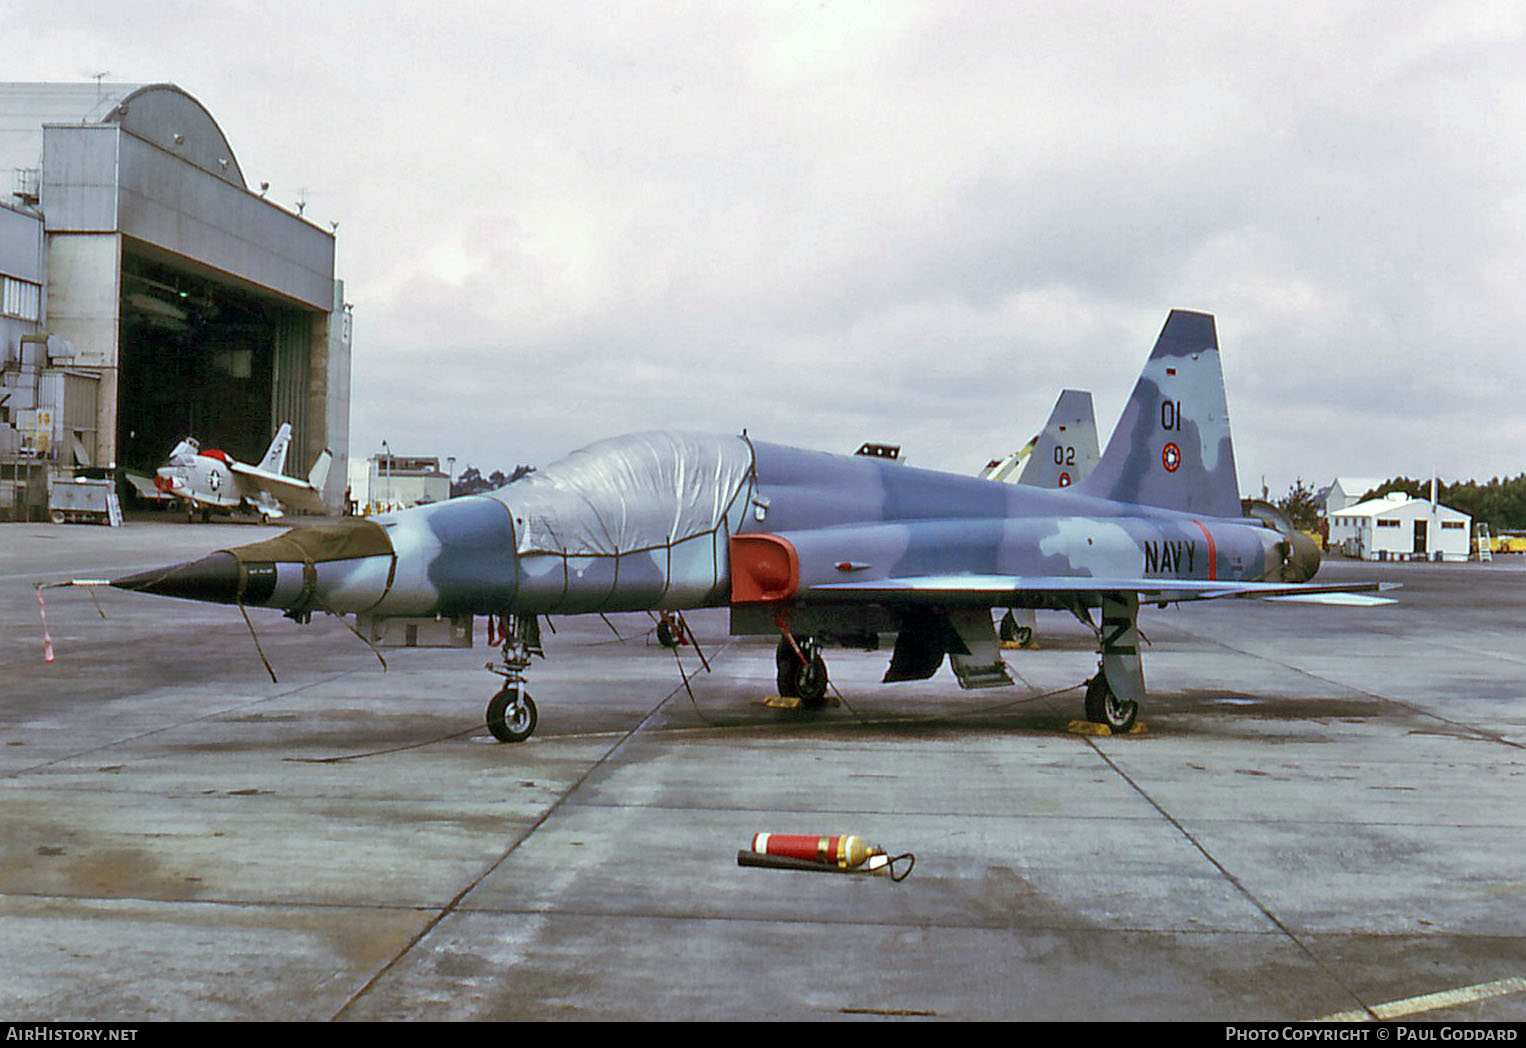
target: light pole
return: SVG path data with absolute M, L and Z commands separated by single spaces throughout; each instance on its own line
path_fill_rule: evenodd
M 381 444 L 385 454 L 383 469 L 383 475 L 386 481 L 384 488 L 386 500 L 382 512 L 391 512 L 391 488 L 390 479 L 392 454 L 387 441 L 382 439 Z

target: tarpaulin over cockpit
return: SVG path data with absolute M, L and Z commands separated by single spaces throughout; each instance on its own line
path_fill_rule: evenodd
M 566 556 L 616 556 L 673 545 L 692 537 L 717 531 L 741 506 L 752 475 L 752 450 L 744 438 L 661 431 L 620 437 L 596 443 L 490 494 L 506 504 L 513 514 L 519 554 L 550 553 Z

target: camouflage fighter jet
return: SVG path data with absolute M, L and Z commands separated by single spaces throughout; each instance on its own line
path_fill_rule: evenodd
M 602 441 L 494 492 L 372 518 L 298 528 L 269 540 L 112 581 L 119 589 L 277 609 L 302 622 L 316 611 L 357 615 L 361 624 L 393 617 L 489 615 L 503 627 L 502 687 L 487 705 L 487 727 L 504 742 L 528 738 L 538 717 L 521 672 L 539 650 L 539 616 L 730 606 L 732 633 L 777 636 L 778 691 L 809 703 L 822 700 L 828 682 L 822 646 L 896 635 L 885 682 L 929 678 L 947 658 L 964 688 L 1012 683 L 996 647 L 991 608 L 1068 609 L 1089 624 L 1096 610 L 1100 670 L 1086 685 L 1085 714 L 1117 732 L 1130 729 L 1145 693 L 1136 626 L 1140 605 L 1225 597 L 1350 592 L 1353 587 L 1310 585 L 1320 559 L 1313 542 L 1242 517 L 1214 319 L 1203 313 L 1172 311 L 1097 468 L 1077 485 L 1049 490 L 921 469 L 871 457 L 831 455 L 731 436 L 649 433 Z

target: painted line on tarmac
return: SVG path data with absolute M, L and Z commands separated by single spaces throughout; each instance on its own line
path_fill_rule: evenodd
M 1353 1022 L 1396 1019 L 1431 1011 L 1526 991 L 1526 978 L 1515 977 L 1422 995 L 1373 1006 L 1369 1009 L 1341 1012 L 1326 1016 L 1316 1021 L 1327 1022 Z

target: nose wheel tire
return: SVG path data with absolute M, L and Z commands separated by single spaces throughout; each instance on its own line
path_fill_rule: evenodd
M 828 687 L 828 674 L 823 657 L 818 646 L 807 638 L 802 644 L 802 652 L 808 660 L 803 664 L 788 641 L 781 639 L 776 654 L 777 682 L 778 694 L 783 697 L 798 697 L 804 707 L 821 706 L 824 702 Z
M 1113 734 L 1125 734 L 1133 728 L 1138 715 L 1138 703 L 1132 700 L 1124 700 L 1119 698 L 1108 683 L 1105 674 L 1099 670 L 1096 676 L 1088 680 L 1085 701 L 1085 712 L 1088 721 L 1105 725 Z
M 501 742 L 511 743 L 524 741 L 534 732 L 538 718 L 536 706 L 529 694 L 511 686 L 500 690 L 489 702 L 486 713 L 486 726 L 493 736 Z
M 827 693 L 828 677 L 823 658 L 819 652 L 812 652 L 809 664 L 798 667 L 797 676 L 798 693 L 803 705 L 813 707 L 823 705 Z

